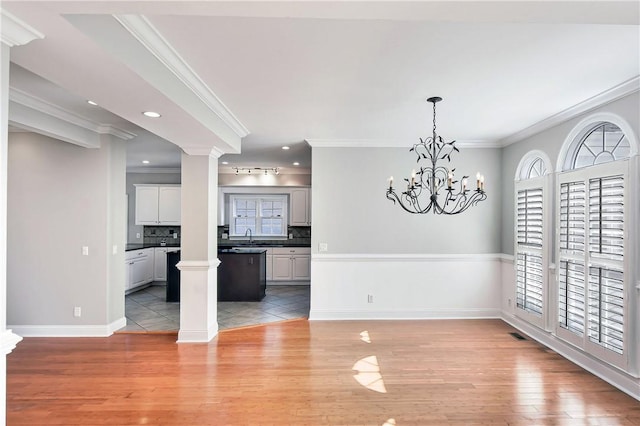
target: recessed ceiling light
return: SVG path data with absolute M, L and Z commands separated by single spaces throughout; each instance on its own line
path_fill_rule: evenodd
M 157 118 L 161 117 L 161 114 L 158 113 L 153 111 L 147 111 L 143 112 L 143 116 L 144 115 L 151 118 Z
M 295 166 L 299 166 L 301 164 L 298 162 L 293 162 L 294 167 Z
M 91 100 L 87 100 L 87 103 L 91 105 L 95 106 L 99 105 L 97 103 Z
M 282 146 L 282 149 L 284 150 L 288 150 L 291 148 L 288 146 Z
M 142 163 L 145 164 L 149 164 L 150 163 L 149 160 L 142 160 Z
M 223 166 L 224 165 L 228 165 L 229 164 L 228 161 L 222 161 Z

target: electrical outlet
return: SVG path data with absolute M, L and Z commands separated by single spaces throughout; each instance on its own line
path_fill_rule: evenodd
M 293 234 L 291 233 L 289 233 L 288 237 L 289 239 L 293 239 Z
M 82 255 L 84 256 L 88 256 L 89 254 L 89 247 L 87 246 L 83 246 L 82 249 Z
M 114 255 L 118 253 L 118 247 L 117 245 L 113 245 L 112 248 L 112 254 Z
M 173 238 L 176 239 L 178 238 L 178 236 L 177 232 L 174 232 L 173 234 Z
M 368 303 L 373 303 L 373 295 L 369 294 L 367 298 Z
M 75 308 L 74 306 L 74 317 L 81 317 L 81 307 L 76 306 Z
M 327 252 L 328 250 L 328 244 L 326 243 L 319 243 L 319 251 L 322 252 Z
M 140 239 L 141 238 L 141 234 L 140 233 L 136 233 L 136 239 Z

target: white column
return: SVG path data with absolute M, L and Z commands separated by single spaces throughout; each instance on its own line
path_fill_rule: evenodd
M 0 9 L 1 28 L 0 39 L 0 352 L 0 425 L 4 425 L 6 420 L 6 357 L 15 347 L 22 338 L 6 329 L 7 259 L 7 186 L 8 148 L 8 121 L 10 53 L 10 47 L 26 44 L 37 38 L 43 38 L 43 35 L 16 17 Z
M 177 266 L 181 272 L 180 308 L 180 328 L 177 342 L 208 342 L 218 333 L 217 312 L 217 267 L 220 263 L 217 257 L 218 158 L 222 154 L 208 149 L 205 156 L 199 151 L 190 150 L 182 155 L 181 175 L 182 200 L 181 205 L 181 259 Z

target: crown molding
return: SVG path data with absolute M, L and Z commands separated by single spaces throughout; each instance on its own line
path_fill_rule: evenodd
M 67 123 L 98 134 L 108 134 L 124 140 L 130 140 L 138 135 L 127 131 L 107 124 L 98 123 L 43 100 L 18 89 L 10 87 L 9 96 L 9 100 L 35 111 L 57 119 Z
M 15 16 L 0 8 L 1 26 L 0 41 L 10 47 L 24 45 L 36 39 L 43 39 L 45 35 L 40 32 Z
M 410 147 L 419 142 L 415 140 L 389 139 L 304 139 L 312 148 L 399 148 Z M 501 148 L 502 146 L 498 141 L 480 140 L 458 140 L 455 145 L 460 148 Z
M 160 33 L 144 15 L 112 15 L 116 20 L 168 69 L 211 110 L 240 138 L 247 136 L 250 132 L 206 84 Z
M 636 76 L 612 88 L 549 117 L 522 130 L 498 141 L 503 147 L 516 143 L 550 128 L 609 103 L 622 98 L 640 90 L 640 76 Z
M 126 172 L 129 173 L 156 174 L 154 173 L 163 174 L 181 174 L 181 168 L 177 167 L 173 168 L 169 167 L 141 167 L 135 166 L 137 167 L 127 167 Z

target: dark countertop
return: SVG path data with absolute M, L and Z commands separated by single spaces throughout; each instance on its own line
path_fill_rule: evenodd
M 254 247 L 252 248 L 228 249 L 220 249 L 219 248 L 218 253 L 227 254 L 260 254 L 265 253 L 268 251 L 264 248 L 258 248 Z
M 141 243 L 128 243 L 127 242 L 125 251 L 141 250 L 142 249 L 159 247 L 172 248 L 181 247 L 181 245 L 179 244 L 170 244 L 162 245 L 158 243 L 147 244 Z

